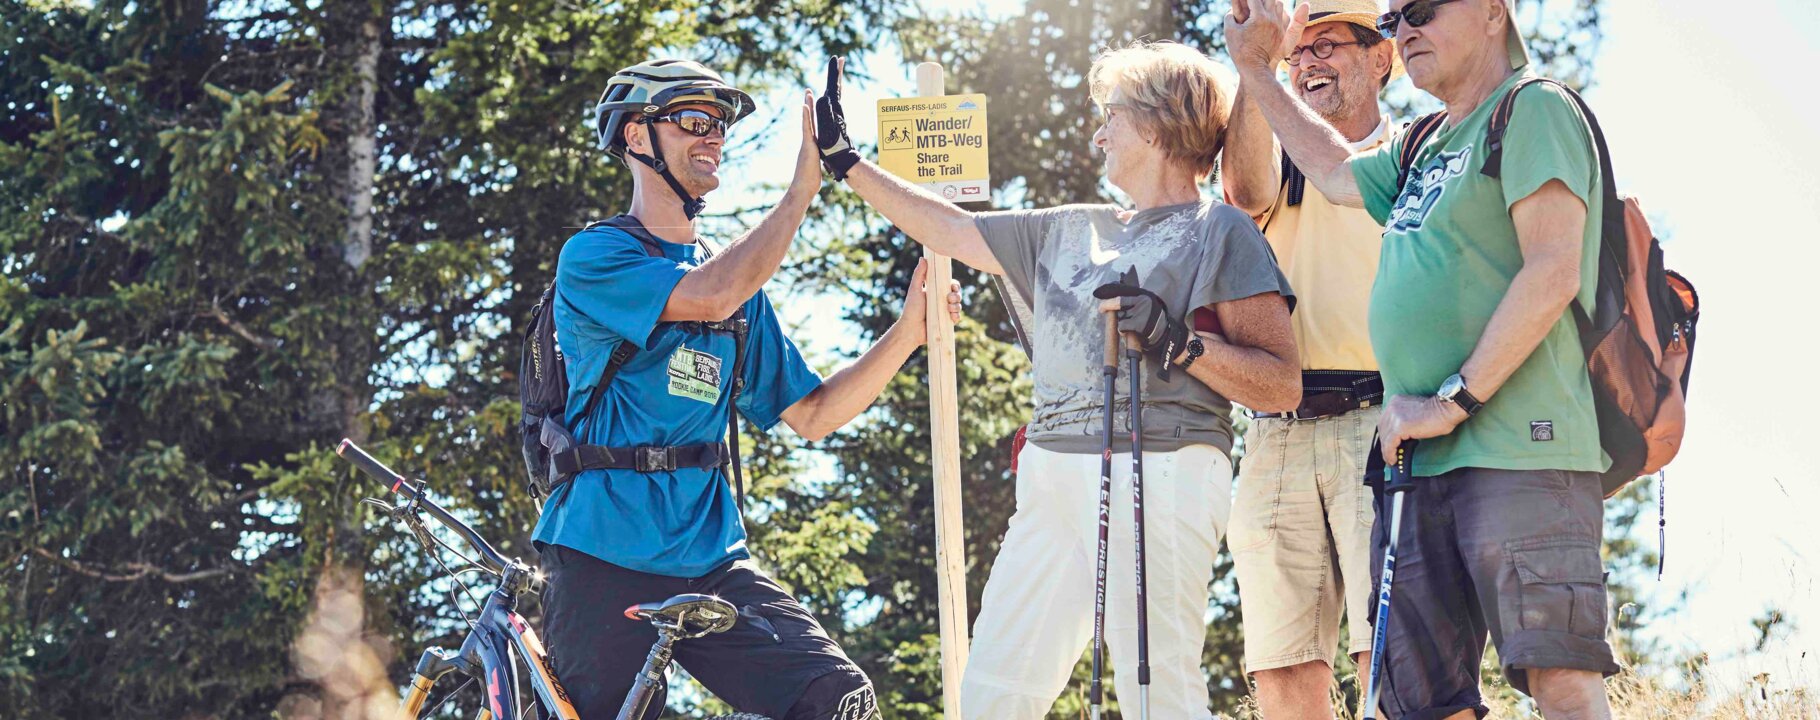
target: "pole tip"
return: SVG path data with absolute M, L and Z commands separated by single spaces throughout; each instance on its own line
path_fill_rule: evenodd
M 337 447 L 335 452 L 339 456 L 344 456 L 347 449 L 353 445 L 351 438 L 343 438 Z

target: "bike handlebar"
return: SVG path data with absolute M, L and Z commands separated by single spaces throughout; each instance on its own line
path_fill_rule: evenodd
M 350 439 L 344 438 L 336 449 L 336 454 L 348 460 L 365 473 L 389 485 L 392 492 L 408 497 L 444 526 L 457 534 L 478 551 L 483 565 L 496 574 L 502 574 L 511 563 L 495 549 L 476 531 L 425 496 L 422 483 L 414 483 L 384 465 L 363 450 Z

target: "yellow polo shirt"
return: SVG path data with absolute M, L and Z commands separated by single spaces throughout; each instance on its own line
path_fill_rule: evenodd
M 1376 371 L 1378 367 L 1369 341 L 1368 314 L 1372 284 L 1378 268 L 1383 228 L 1363 209 L 1334 205 L 1309 181 L 1300 204 L 1289 207 L 1286 188 L 1280 183 L 1275 203 L 1257 220 L 1298 298 L 1292 322 L 1304 370 Z M 1350 147 L 1355 153 L 1377 147 L 1393 139 L 1387 115 L 1372 134 Z

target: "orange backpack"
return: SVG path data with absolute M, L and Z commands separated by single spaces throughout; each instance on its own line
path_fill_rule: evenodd
M 1617 196 L 1609 149 L 1597 118 L 1576 91 L 1546 77 L 1519 81 L 1496 105 L 1487 132 L 1487 149 L 1481 173 L 1497 179 L 1501 171 L 1502 143 L 1519 91 L 1536 83 L 1551 83 L 1572 98 L 1589 124 L 1598 152 L 1604 191 L 1599 272 L 1594 309 L 1590 316 L 1576 299 L 1573 307 L 1592 385 L 1603 447 L 1613 463 L 1602 479 L 1606 498 L 1611 498 L 1637 477 L 1658 472 L 1679 453 L 1686 423 L 1686 397 L 1699 310 L 1699 297 L 1688 279 L 1664 268 L 1662 251 L 1636 198 Z M 1440 111 L 1411 123 L 1399 159 L 1402 173 L 1398 188 L 1405 182 L 1416 154 L 1446 117 Z

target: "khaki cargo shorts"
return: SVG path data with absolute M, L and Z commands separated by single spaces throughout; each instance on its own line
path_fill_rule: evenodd
M 1246 672 L 1282 668 L 1318 660 L 1331 665 L 1337 652 L 1343 615 L 1348 627 L 1347 655 L 1369 651 L 1372 632 L 1366 616 L 1374 592 L 1370 581 L 1371 534 L 1375 513 L 1369 489 L 1362 485 L 1365 462 L 1382 408 L 1372 407 L 1314 420 L 1254 419 L 1246 435 L 1228 540 L 1240 595 Z

